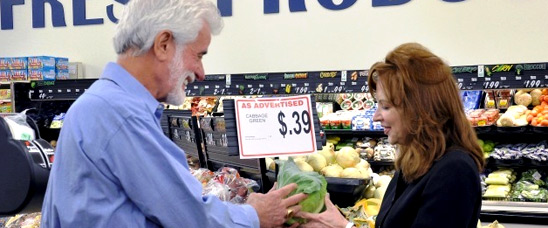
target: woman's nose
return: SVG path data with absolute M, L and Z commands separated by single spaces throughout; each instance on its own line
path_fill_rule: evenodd
M 373 121 L 381 121 L 382 119 L 378 108 L 377 108 L 373 116 Z

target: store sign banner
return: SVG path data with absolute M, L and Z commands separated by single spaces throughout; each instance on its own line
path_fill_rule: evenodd
M 45 18 L 46 6 L 49 6 L 51 13 L 51 19 L 53 27 L 66 27 L 65 12 L 65 6 L 58 0 L 31 0 L 32 10 L 32 28 L 45 28 Z M 0 0 L 0 14 L 1 30 L 9 30 L 13 29 L 14 23 L 14 15 L 13 17 L 14 8 L 26 4 L 25 0 Z M 86 15 L 86 0 L 72 0 L 73 26 L 104 24 L 104 18 L 91 18 Z M 118 19 L 114 14 L 114 4 L 109 4 L 105 6 L 105 11 L 109 20 L 114 23 L 117 23 Z M 114 0 L 112 1 L 123 5 L 127 4 L 128 0 Z
M 65 12 L 65 5 L 58 0 L 27 0 L 32 6 L 32 28 L 45 28 L 46 2 L 51 12 L 51 19 L 53 27 L 66 27 Z M 318 4 L 326 9 L 331 10 L 338 11 L 347 9 L 353 6 L 359 0 L 318 0 L 314 1 L 296 0 L 287 0 L 290 12 L 307 12 L 307 4 Z M 73 25 L 78 26 L 104 24 L 104 18 L 90 17 L 86 14 L 86 6 L 87 0 L 72 0 Z M 13 13 L 15 8 L 26 4 L 26 0 L 0 0 L 0 14 L 1 30 L 12 30 L 14 25 L 14 18 Z M 263 0 L 263 14 L 274 14 L 280 12 L 280 4 L 285 0 Z M 220 12 L 221 16 L 226 17 L 233 15 L 233 0 L 216 0 L 217 6 Z M 411 2 L 411 0 L 371 0 L 372 7 L 381 7 L 402 5 Z M 109 4 L 105 6 L 105 11 L 109 20 L 113 23 L 117 23 L 118 19 L 114 14 L 114 4 Z M 130 0 L 111 0 L 123 5 L 127 4 Z M 461 2 L 466 0 L 439 0 L 446 2 Z
M 318 0 L 314 1 L 298 0 L 287 0 L 289 7 L 290 12 L 307 12 L 307 7 L 306 3 L 311 4 L 318 4 L 325 8 L 325 9 L 337 11 L 338 10 L 344 10 L 349 8 L 355 4 L 358 0 Z M 264 14 L 272 14 L 280 12 L 280 0 L 263 0 L 263 10 Z M 217 0 L 217 6 L 220 12 L 223 17 L 232 16 L 233 0 Z M 412 0 L 371 0 L 372 7 L 380 7 L 402 5 L 410 2 Z M 461 2 L 466 0 L 440 0 L 446 2 Z
M 271 98 L 239 98 L 235 99 L 235 108 L 237 132 L 240 155 L 240 159 L 246 159 L 283 156 L 305 155 L 316 152 L 316 142 L 314 126 L 312 115 L 313 113 L 311 95 L 303 95 L 301 96 Z

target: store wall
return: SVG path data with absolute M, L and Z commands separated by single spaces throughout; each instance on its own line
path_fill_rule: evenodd
M 342 10 L 329 10 L 320 5 L 318 0 L 305 0 L 307 12 L 289 12 L 288 0 L 280 0 L 280 14 L 264 14 L 262 0 L 232 0 L 232 17 L 224 17 L 225 29 L 219 36 L 214 37 L 208 54 L 204 60 L 207 74 L 263 72 L 336 70 L 341 69 L 366 69 L 373 63 L 382 59 L 389 50 L 404 42 L 420 42 L 442 57 L 451 65 L 462 65 L 529 62 L 548 62 L 548 0 L 466 0 L 459 2 L 448 2 L 440 0 L 411 0 L 404 4 L 395 6 L 373 7 L 372 0 L 359 0 L 349 8 Z M 63 4 L 66 26 L 53 28 L 49 3 L 45 7 L 45 28 L 32 28 L 32 6 L 34 1 L 26 0 L 24 5 L 13 5 L 13 30 L 0 30 L 0 56 L 51 55 L 69 57 L 71 61 L 84 62 L 86 78 L 94 78 L 99 76 L 105 63 L 116 59 L 111 41 L 115 25 L 107 17 L 107 6 L 112 5 L 114 15 L 119 15 L 123 6 L 120 0 L 57 0 Z M 94 25 L 74 26 L 72 2 L 85 2 L 87 19 L 103 19 L 103 23 Z M 337 5 L 343 0 L 333 0 Z

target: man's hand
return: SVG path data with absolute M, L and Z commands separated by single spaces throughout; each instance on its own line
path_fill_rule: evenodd
M 290 197 L 286 197 L 297 188 L 297 184 L 293 183 L 276 190 L 276 183 L 274 186 L 267 194 L 254 193 L 250 194 L 247 201 L 248 204 L 254 207 L 257 212 L 260 222 L 261 228 L 271 228 L 282 227 L 287 220 L 288 209 L 291 209 L 295 214 L 300 212 L 301 208 L 298 203 L 308 197 L 303 193 L 296 194 Z M 298 226 L 298 224 L 293 224 L 292 228 Z

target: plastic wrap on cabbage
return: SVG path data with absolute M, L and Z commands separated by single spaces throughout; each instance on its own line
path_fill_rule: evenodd
M 541 172 L 536 169 L 531 169 L 522 173 L 522 176 L 521 180 L 528 181 L 540 186 L 545 186 L 546 184 L 542 179 L 545 175 Z
M 524 197 L 529 193 L 525 193 L 525 195 L 522 194 L 522 193 L 527 191 L 538 190 L 539 188 L 539 186 L 528 181 L 522 180 L 521 180 L 516 183 L 515 183 L 513 187 L 513 191 L 511 195 L 512 198 L 517 199 L 523 200 L 528 198 Z
M 305 193 L 308 197 L 299 203 L 302 211 L 313 213 L 320 213 L 324 208 L 324 199 L 327 192 L 327 182 L 323 176 L 315 172 L 304 172 L 299 169 L 291 157 L 290 159 L 281 164 L 277 179 L 277 187 L 280 188 L 292 183 L 296 183 L 298 185 L 297 189 L 290 193 L 287 197 L 300 193 Z M 306 221 L 300 218 L 293 218 L 288 221 L 289 224 L 293 224 L 294 222 L 305 223 Z
M 533 201 L 546 201 L 548 190 L 544 189 L 538 189 L 534 190 L 526 190 L 521 192 L 521 197 L 522 195 L 525 199 Z

